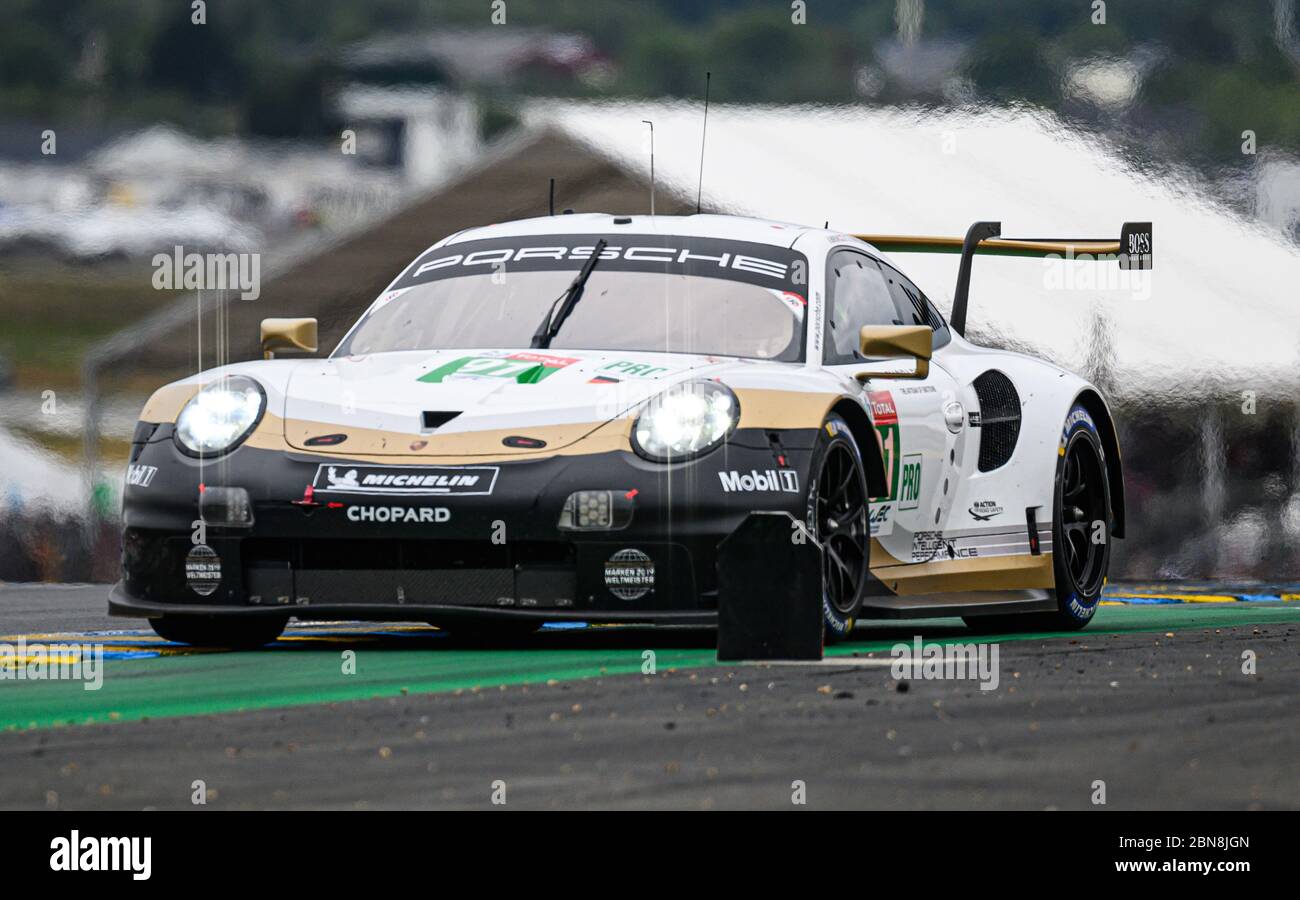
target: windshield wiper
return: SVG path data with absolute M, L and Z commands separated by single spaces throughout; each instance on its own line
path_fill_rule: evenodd
M 551 341 L 556 335 L 582 296 L 587 282 L 601 253 L 608 243 L 603 239 L 598 239 L 592 253 L 565 292 L 551 304 L 545 317 L 532 337 L 531 348 L 549 348 Z

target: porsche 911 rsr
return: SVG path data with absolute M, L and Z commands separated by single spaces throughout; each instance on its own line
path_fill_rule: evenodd
M 278 349 L 315 350 L 315 320 L 264 320 L 265 360 L 226 365 L 162 387 L 146 403 L 134 436 L 124 495 L 123 577 L 109 599 L 114 614 L 147 617 L 162 637 L 197 644 L 251 646 L 274 639 L 290 618 L 427 621 L 449 629 L 530 629 L 547 621 L 714 623 L 718 604 L 717 547 L 755 510 L 790 514 L 822 550 L 821 596 L 788 599 L 821 605 L 827 637 L 847 635 L 857 618 L 960 615 L 975 625 L 1081 627 L 1092 617 L 1105 579 L 1111 539 L 1123 531 L 1123 490 L 1115 431 L 1102 394 L 1084 380 L 1040 359 L 978 347 L 963 339 L 966 287 L 960 282 L 951 326 L 880 248 L 914 249 L 929 239 L 879 238 L 874 243 L 826 230 L 727 216 L 653 217 L 582 214 L 493 225 L 455 234 L 424 252 L 383 291 L 327 358 L 272 359 Z M 967 283 L 972 252 L 1023 249 L 973 233 L 961 246 Z

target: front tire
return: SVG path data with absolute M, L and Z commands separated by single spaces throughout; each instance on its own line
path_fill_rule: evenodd
M 148 620 L 156 634 L 166 640 L 198 647 L 243 650 L 256 649 L 274 641 L 280 636 L 287 624 L 287 617 L 228 618 L 223 617 L 184 615 L 171 615 Z
M 822 579 L 822 604 L 825 640 L 829 643 L 844 639 L 851 633 L 862 604 L 869 572 L 870 535 L 867 485 L 861 453 L 846 422 L 837 415 L 831 415 L 820 430 L 811 463 L 806 521 L 809 531 L 823 546 Z

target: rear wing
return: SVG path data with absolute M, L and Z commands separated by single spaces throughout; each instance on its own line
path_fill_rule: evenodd
M 964 337 L 972 261 L 975 254 L 1045 258 L 1055 255 L 1065 259 L 1088 258 L 1104 261 L 1117 259 L 1121 269 L 1152 269 L 1152 223 L 1124 223 L 1118 240 L 1059 238 L 1001 238 L 1001 222 L 981 222 L 973 223 L 964 238 L 858 234 L 854 236 L 883 250 L 894 252 L 961 253 L 961 258 L 950 323 L 953 330 Z

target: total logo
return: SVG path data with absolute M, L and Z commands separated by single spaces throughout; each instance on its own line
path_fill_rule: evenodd
M 897 410 L 890 391 L 875 391 L 869 393 L 869 400 L 873 419 L 877 424 L 881 424 L 897 422 Z
M 348 520 L 354 522 L 400 523 L 417 523 L 436 524 L 445 523 L 450 520 L 450 510 L 446 507 L 367 506 L 349 506 L 347 512 Z
M 798 475 L 794 469 L 771 469 L 762 471 L 752 470 L 746 474 L 735 471 L 718 472 L 724 493 L 737 492 L 769 492 L 778 491 L 792 493 L 799 493 Z

